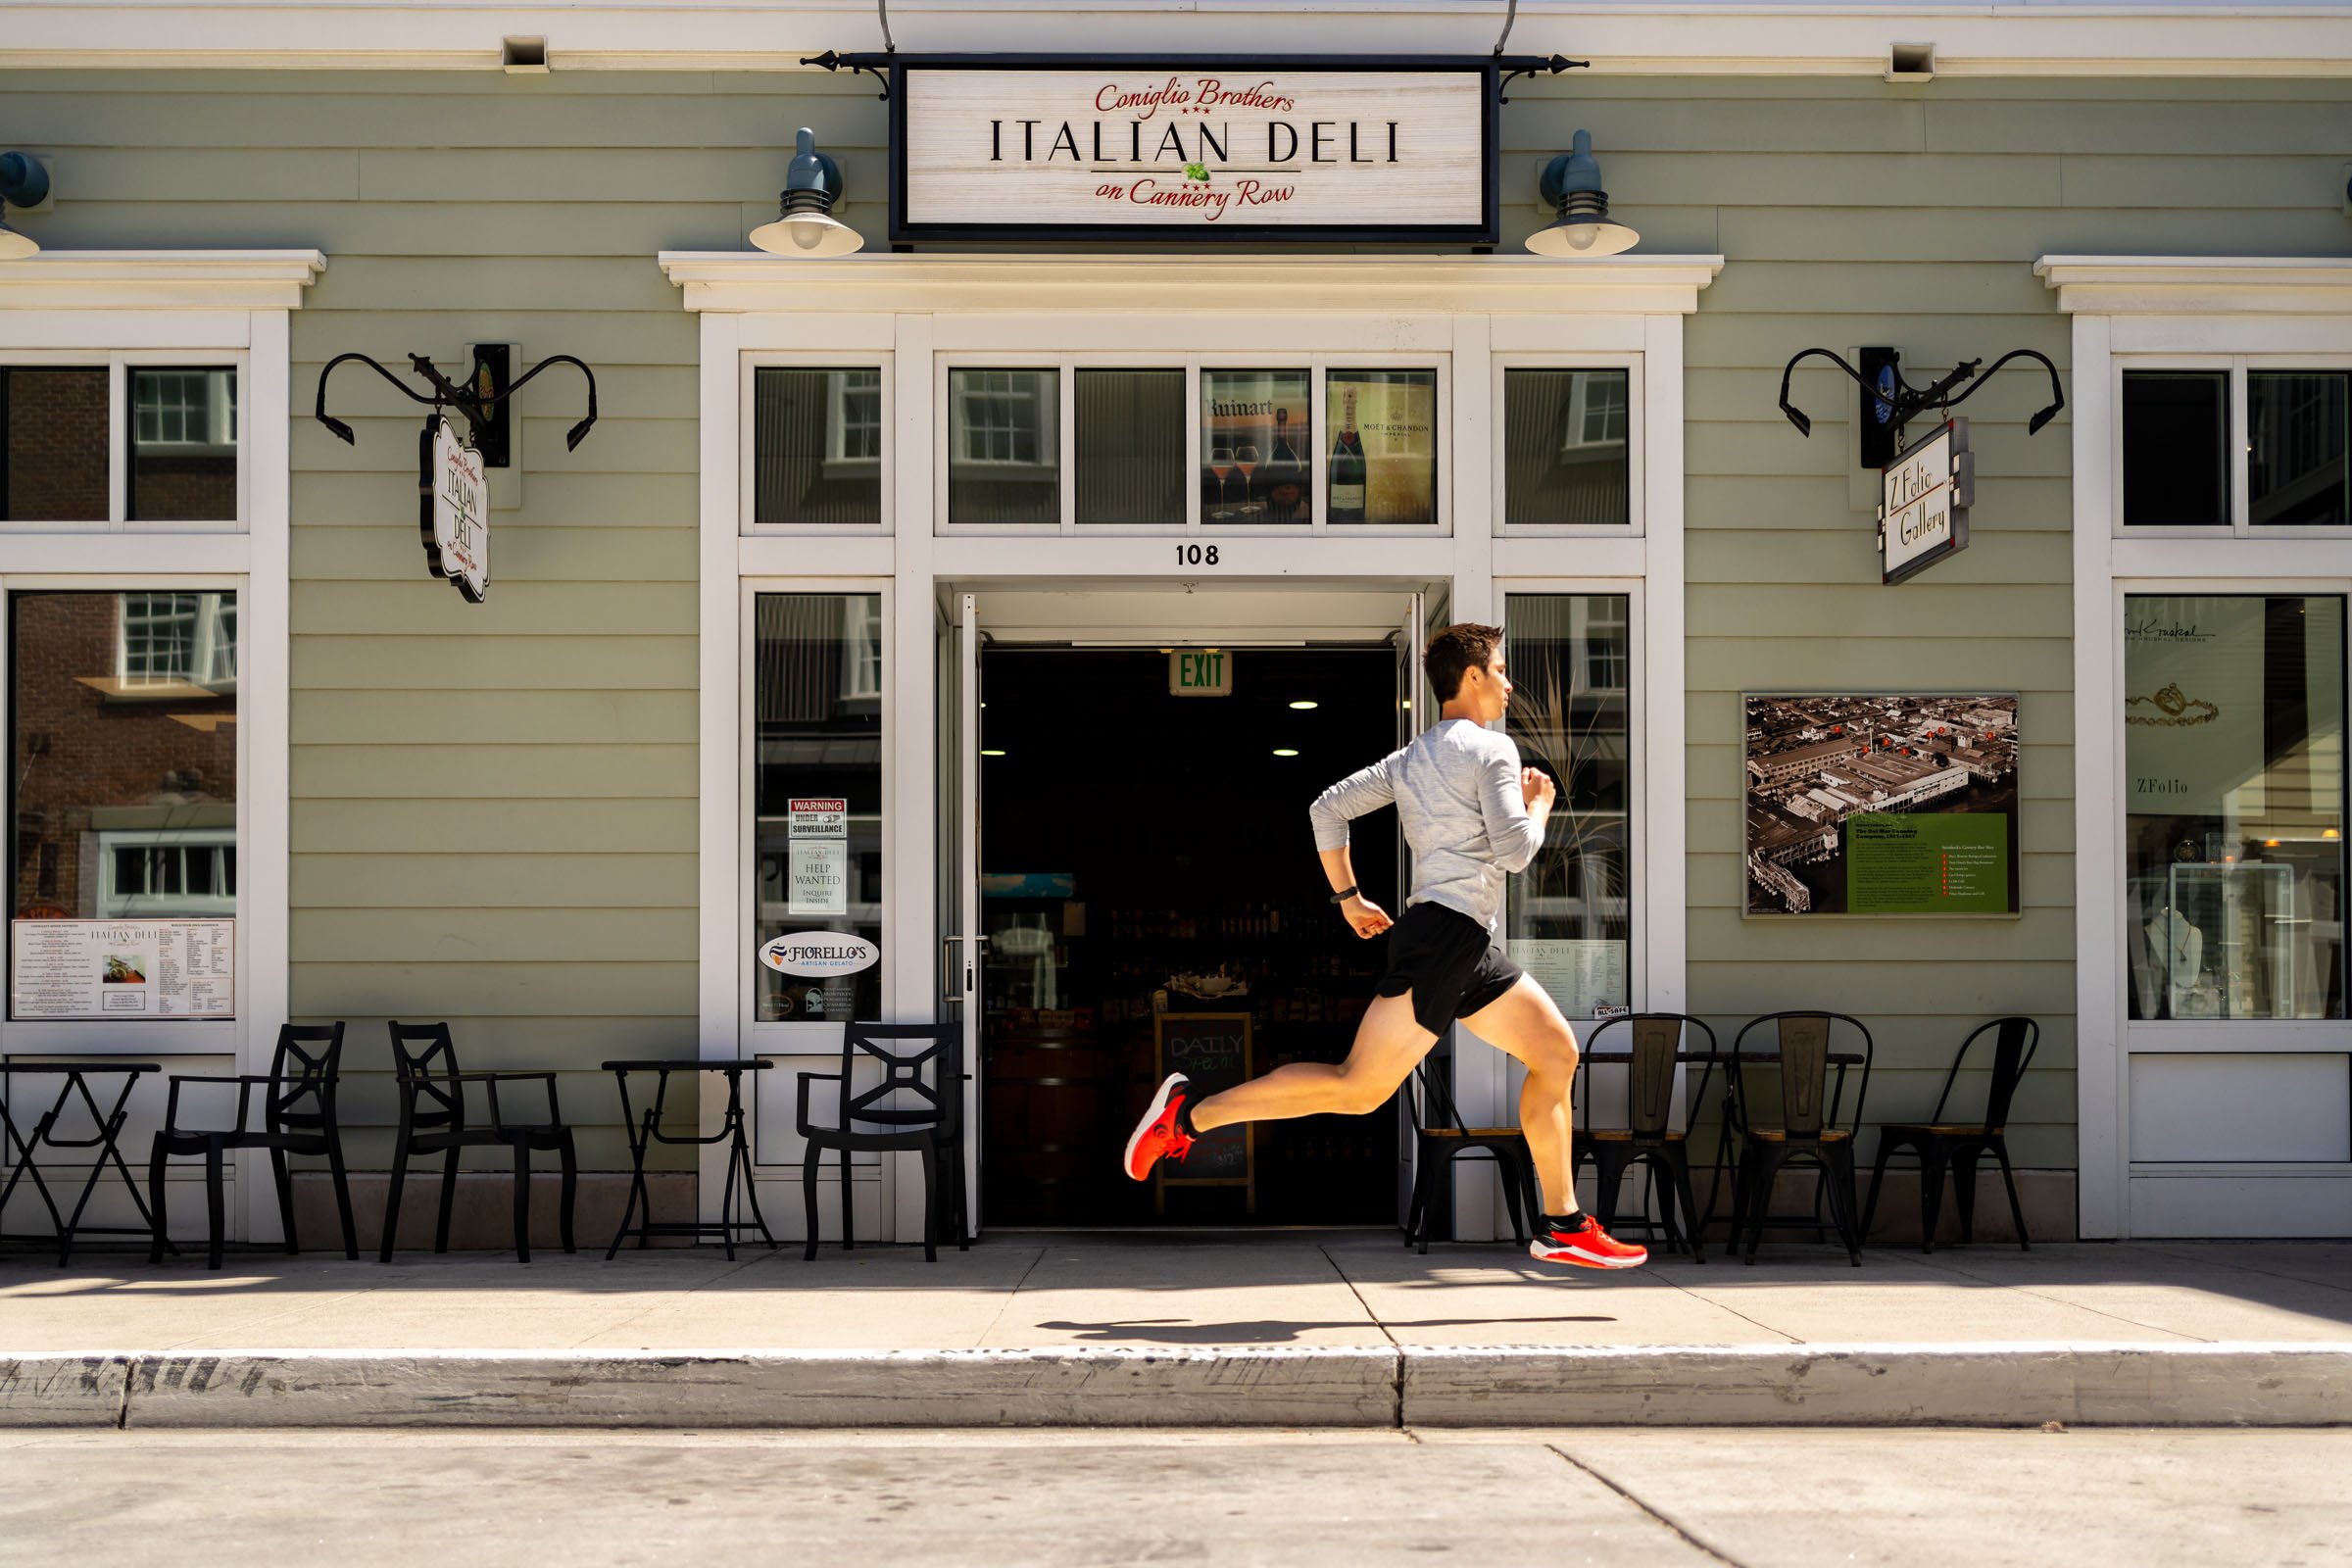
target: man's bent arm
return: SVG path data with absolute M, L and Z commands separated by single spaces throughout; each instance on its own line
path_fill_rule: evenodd
M 1324 791 L 1308 808 L 1317 852 L 1346 849 L 1349 841 L 1349 821 L 1395 802 L 1394 787 L 1385 759 L 1354 773 Z M 1335 892 L 1349 885 L 1345 881 L 1333 884 Z

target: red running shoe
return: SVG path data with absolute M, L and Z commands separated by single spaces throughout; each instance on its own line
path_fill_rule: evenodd
M 1189 1080 L 1181 1073 L 1167 1075 L 1127 1144 L 1124 1166 L 1127 1176 L 1136 1181 L 1146 1180 L 1162 1155 L 1172 1154 L 1181 1161 L 1196 1140 L 1179 1125 L 1179 1114 L 1189 1096 Z
M 1644 1247 L 1621 1243 L 1610 1237 L 1591 1215 L 1586 1215 L 1577 1230 L 1547 1230 L 1530 1243 L 1530 1255 L 1540 1261 L 1607 1269 L 1631 1268 L 1645 1263 L 1648 1255 Z

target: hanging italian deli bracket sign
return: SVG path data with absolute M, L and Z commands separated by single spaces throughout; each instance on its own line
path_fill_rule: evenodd
M 1968 547 L 1970 508 L 1973 504 L 1974 458 L 1968 449 L 1968 420 L 1955 417 L 1898 455 L 1883 471 L 1883 501 L 1879 514 L 1884 584 L 1895 584 Z
M 428 566 L 434 575 L 451 580 L 469 603 L 483 603 L 489 579 L 489 490 L 482 457 L 474 448 L 461 440 L 448 417 L 439 417 L 433 422 L 423 532 Z
M 893 239 L 1134 236 L 1138 233 L 1494 242 L 1497 230 L 1494 138 L 1494 74 L 1490 64 L 1322 70 L 1282 64 L 1166 59 L 1098 63 L 982 62 L 906 63 L 894 68 Z
M 11 1016 L 17 1019 L 179 1019 L 234 1017 L 235 921 L 223 918 L 173 920 L 15 920 L 12 924 Z
M 829 978 L 850 974 L 871 967 L 880 957 L 877 944 L 853 934 L 829 931 L 806 931 L 786 934 L 768 940 L 759 951 L 761 963 L 783 974 L 804 978 Z

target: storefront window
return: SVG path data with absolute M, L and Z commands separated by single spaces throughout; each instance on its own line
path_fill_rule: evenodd
M 1311 379 L 1307 370 L 1203 369 L 1200 373 L 1201 418 L 1201 519 L 1211 525 L 1311 524 L 1314 458 L 1317 449 L 1311 416 Z
M 1326 395 L 1328 417 L 1337 430 L 1330 447 L 1327 479 L 1327 517 L 1332 525 L 1373 524 L 1433 525 L 1438 521 L 1437 375 L 1434 370 L 1335 369 L 1328 373 Z
M 754 521 L 758 525 L 877 526 L 881 519 L 881 471 L 884 453 L 881 373 L 876 368 L 808 368 L 763 366 L 754 370 Z
M 109 466 L 109 370 L 102 366 L 91 368 L 11 368 L 0 369 L 0 438 L 5 444 L 5 461 L 0 463 L 0 518 L 13 522 L 105 522 L 110 516 Z
M 1074 422 L 1077 520 L 1080 524 L 1182 525 L 1185 521 L 1185 371 L 1179 369 L 1114 369 L 1082 368 L 1074 370 Z
M 974 369 L 952 369 L 949 378 L 948 465 L 950 521 L 958 524 L 1060 524 L 1060 428 L 1058 407 L 1059 371 L 1053 368 Z
M 1571 1020 L 1588 1020 L 1627 1006 L 1631 1000 L 1630 641 L 1628 597 L 1597 594 L 1513 594 L 1505 598 L 1505 662 L 1515 689 L 1505 722 L 1524 763 L 1549 772 L 1560 790 L 1544 846 L 1524 876 L 1509 880 L 1507 950 L 1546 989 Z
M 2127 810 L 2128 1004 L 2133 1019 L 2334 1019 L 2344 1017 L 2345 600 L 2335 597 L 2134 595 L 2126 599 L 2124 710 Z
M 756 776 L 757 943 L 795 933 L 837 932 L 860 937 L 880 951 L 884 906 L 882 845 L 884 673 L 880 597 L 872 594 L 761 594 L 756 600 L 754 657 Z M 757 1018 L 764 1022 L 821 1022 L 881 1016 L 881 971 L 879 959 L 858 969 L 819 974 L 787 974 L 763 961 L 757 968 Z
M 1514 368 L 1504 371 L 1504 496 L 1506 525 L 1625 525 L 1631 522 L 1630 482 L 1631 377 L 1625 369 Z
M 237 891 L 236 597 L 232 592 L 153 590 L 136 592 L 36 592 L 12 595 L 10 644 L 14 850 L 12 861 L 16 1018 L 217 1016 L 229 1010 L 230 945 L 213 928 L 185 924 L 234 916 Z M 64 922 L 134 921 L 157 924 L 115 928 L 87 952 Z M 33 922 L 59 922 L 47 932 L 27 934 Z

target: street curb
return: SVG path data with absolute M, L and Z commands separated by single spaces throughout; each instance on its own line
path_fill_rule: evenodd
M 16 1354 L 0 1352 L 0 1429 L 15 1426 L 117 1427 L 124 1412 L 132 1357 L 117 1354 L 39 1353 Z
M 1579 1426 L 2132 1425 L 2290 1427 L 2352 1424 L 2352 1343 L 2185 1345 L 2014 1344 L 1581 1348 L 1147 1348 L 1093 1346 L 1005 1350 L 425 1351 L 413 1350 L 0 1353 L 0 1428 L 648 1427 L 690 1429 L 878 1427 L 1174 1427 L 1444 1428 Z
M 1387 1427 L 1396 1424 L 1396 1357 L 1386 1348 L 1138 1349 L 1087 1346 L 1068 1349 L 655 1352 L 535 1351 L 244 1351 L 139 1356 L 131 1365 L 124 1425 L 133 1427 L 426 1426 L 881 1427 L 1215 1426 Z
M 1687 1426 L 2026 1425 L 2311 1426 L 2352 1423 L 2352 1344 L 2019 1345 L 1821 1345 L 1779 1347 L 1405 1348 L 1401 1405 L 1407 1424 L 1435 1427 L 1516 1427 L 1569 1424 Z

